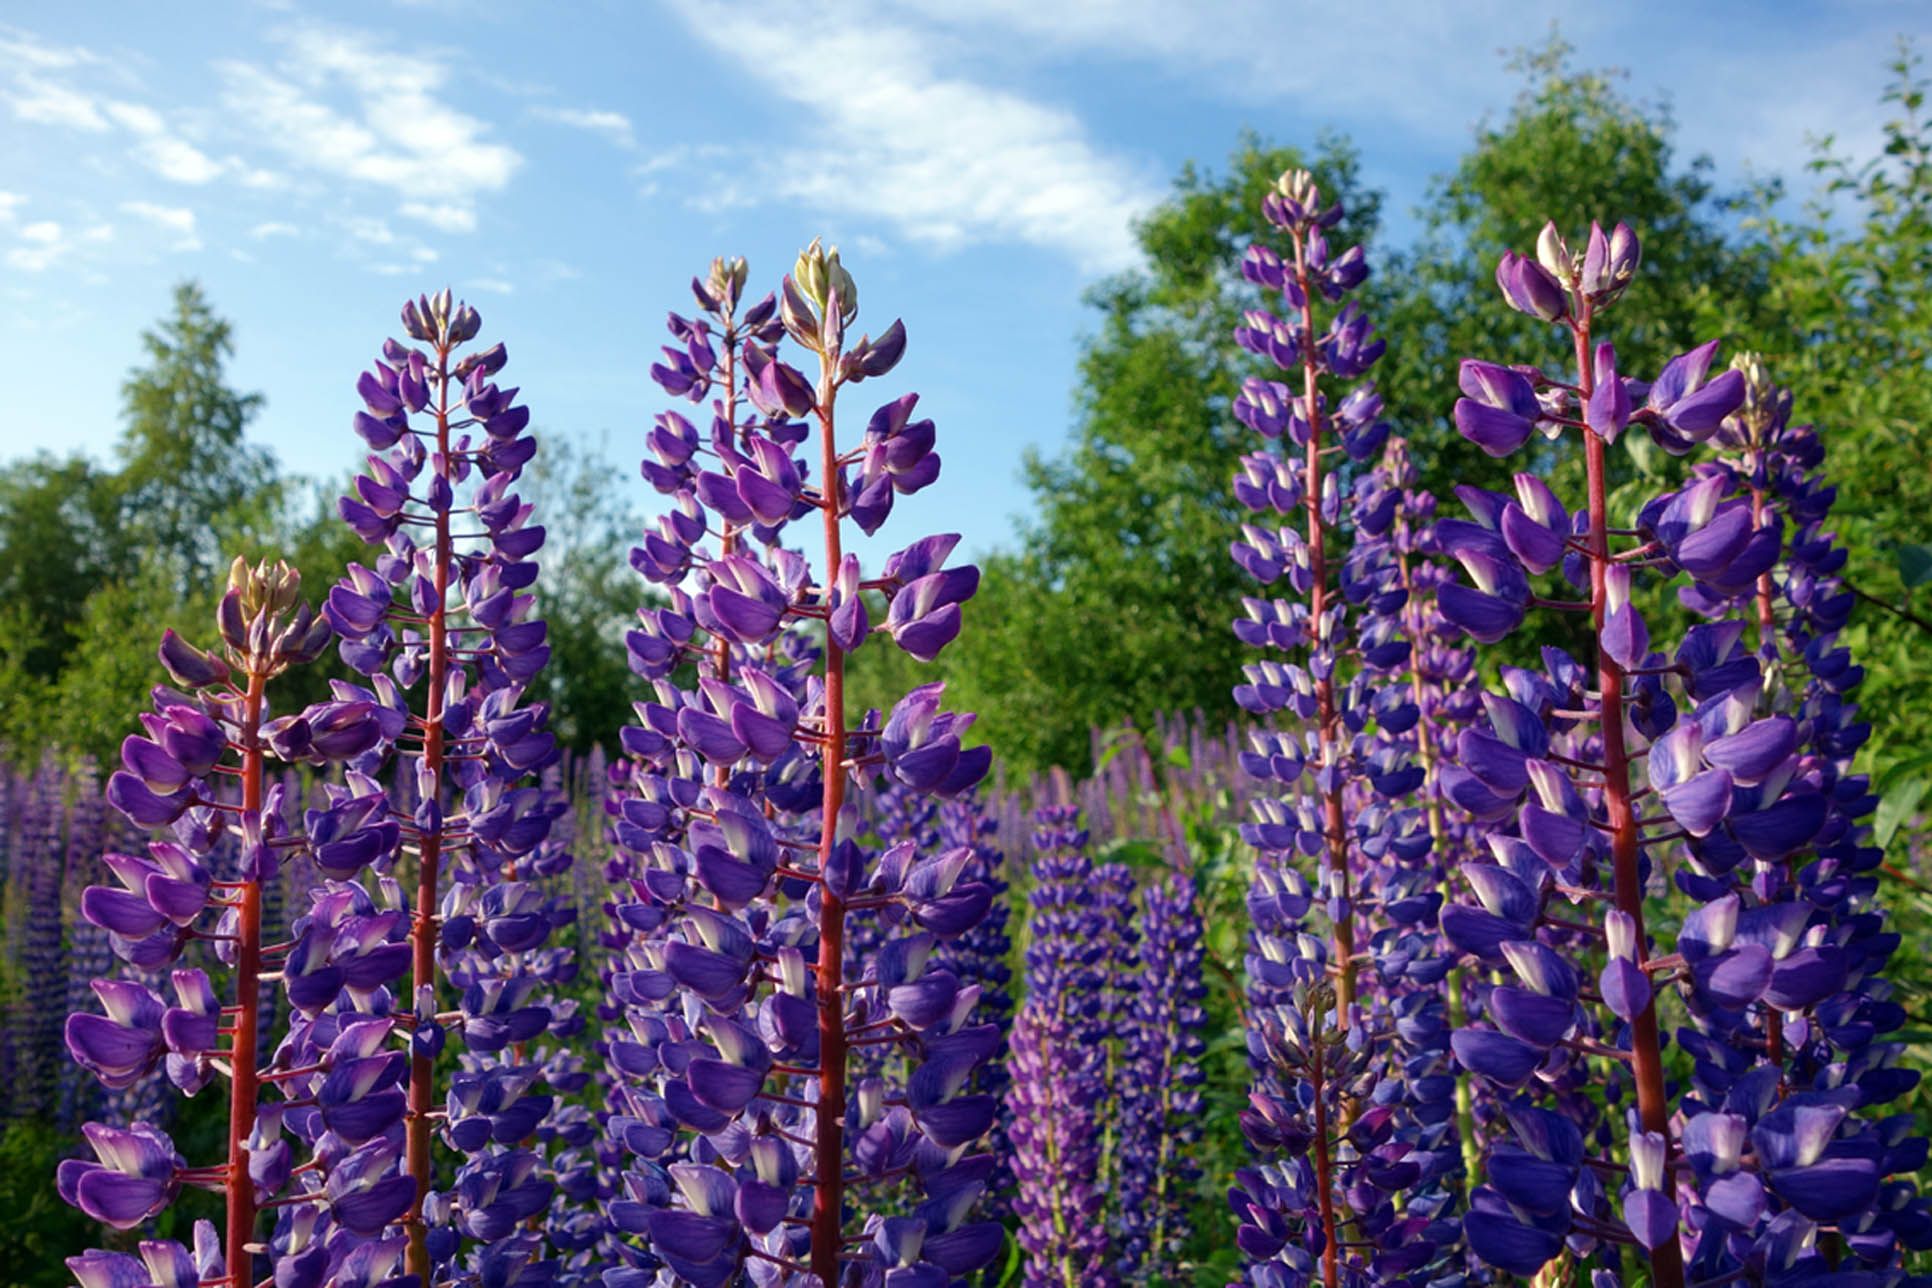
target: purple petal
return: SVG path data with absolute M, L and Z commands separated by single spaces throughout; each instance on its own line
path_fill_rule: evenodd
M 1451 1036 L 1451 1045 L 1457 1059 L 1467 1068 L 1511 1089 L 1526 1085 L 1544 1058 L 1544 1052 L 1518 1039 L 1497 1031 L 1474 1029 L 1456 1029 Z

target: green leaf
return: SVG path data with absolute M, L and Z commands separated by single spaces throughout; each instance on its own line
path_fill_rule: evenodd
M 1916 814 L 1928 790 L 1932 785 L 1932 779 L 1920 777 L 1900 782 L 1891 787 L 1881 799 L 1874 819 L 1874 841 L 1882 849 L 1888 848 L 1901 825 Z
M 1901 580 L 1908 590 L 1932 581 L 1932 544 L 1921 543 L 1901 547 L 1898 553 L 1898 563 Z

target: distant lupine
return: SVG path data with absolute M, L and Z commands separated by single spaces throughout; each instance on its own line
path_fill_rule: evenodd
M 1109 914 L 1099 898 L 1097 876 L 1075 806 L 1039 808 L 1032 842 L 1036 853 L 1027 923 L 1025 996 L 1014 1019 L 1009 1060 L 1008 1131 L 1017 1186 L 1014 1203 L 1029 1288 L 1100 1288 L 1120 1281 L 1109 1249 L 1106 1191 L 1103 1186 L 1103 1141 L 1114 1119 L 1107 1086 L 1109 1033 L 1107 1007 L 1112 961 Z
M 62 930 L 62 899 L 65 869 L 65 780 L 50 756 L 43 759 L 27 786 L 20 817 L 18 867 L 24 888 L 24 916 L 19 927 L 21 1003 L 16 1020 L 8 1026 L 14 1040 L 15 1076 L 10 1086 L 15 1116 L 45 1118 L 55 1110 L 62 1065 L 60 1009 L 45 1005 L 43 999 L 65 996 L 66 956 Z
M 1411 801 L 1426 776 L 1413 755 L 1421 709 L 1409 677 L 1411 647 L 1402 614 L 1411 594 L 1387 534 L 1403 497 L 1386 479 L 1347 501 L 1342 463 L 1375 461 L 1390 436 L 1373 384 L 1359 382 L 1386 347 L 1355 303 L 1341 306 L 1318 331 L 1318 308 L 1338 302 L 1368 274 L 1361 248 L 1332 253 L 1326 236 L 1343 215 L 1339 204 L 1326 205 L 1309 173 L 1288 172 L 1265 200 L 1264 215 L 1287 238 L 1288 258 L 1257 244 L 1242 261 L 1246 278 L 1282 296 L 1288 316 L 1253 310 L 1235 333 L 1240 345 L 1293 376 L 1293 384 L 1249 378 L 1235 404 L 1236 416 L 1266 441 L 1243 460 L 1234 495 L 1256 518 L 1243 526 L 1232 556 L 1262 586 L 1281 585 L 1281 598 L 1249 598 L 1235 632 L 1248 644 L 1290 655 L 1249 664 L 1235 700 L 1259 721 L 1241 763 L 1267 787 L 1242 835 L 1261 852 L 1248 904 L 1255 924 L 1250 957 L 1250 1051 L 1258 1075 L 1243 1125 L 1259 1164 L 1239 1173 L 1232 1198 L 1253 1285 L 1423 1284 L 1437 1276 L 1456 1234 L 1446 1182 L 1458 1169 L 1443 978 L 1450 963 L 1428 928 L 1441 901 L 1439 864 L 1424 814 Z M 1356 547 L 1345 563 L 1335 545 L 1346 534 Z
M 383 548 L 372 569 L 355 563 L 327 599 L 345 663 L 370 680 L 369 690 L 341 684 L 341 694 L 378 702 L 394 726 L 411 808 L 387 835 L 387 848 L 362 856 L 387 875 L 407 854 L 415 866 L 408 930 L 412 1022 L 403 1167 L 416 1190 L 403 1221 L 407 1270 L 425 1282 L 492 1280 L 548 1266 L 543 1240 L 519 1225 L 549 1208 L 556 1182 L 524 1139 L 555 1103 L 535 1089 L 541 1071 L 521 1063 L 523 1047 L 551 1031 L 563 1037 L 578 1021 L 547 998 L 544 977 L 568 968 L 542 945 L 564 920 L 562 908 L 528 877 L 550 877 L 569 863 L 568 851 L 542 849 L 550 823 L 566 806 L 527 780 L 557 756 L 544 705 L 522 703 L 526 686 L 548 661 L 547 626 L 535 613 L 536 554 L 546 534 L 514 487 L 537 448 L 516 390 L 495 383 L 508 358 L 503 344 L 459 354 L 481 331 L 479 313 L 445 292 L 407 302 L 400 314 L 406 341 L 391 339 L 356 388 L 364 405 L 353 426 L 374 452 L 338 508 L 364 542 Z M 441 1138 L 462 1157 L 450 1190 L 432 1195 L 434 1115 L 446 1111 Z M 436 1065 L 451 1031 L 461 1036 L 467 1067 L 443 1081 Z M 442 1011 L 440 977 L 457 987 L 455 1011 Z M 462 1236 L 490 1247 L 459 1265 Z
M 1177 1248 L 1188 1232 L 1184 1220 L 1200 1170 L 1193 1153 L 1202 1136 L 1201 1061 L 1205 1048 L 1203 927 L 1191 874 L 1178 869 L 1145 886 L 1137 960 L 1123 990 L 1128 1003 L 1122 1068 L 1118 1082 L 1119 1113 L 1115 1191 L 1121 1273 L 1127 1282 L 1181 1282 Z
M 886 716 L 850 721 L 844 690 L 845 657 L 879 633 L 926 661 L 955 637 L 977 570 L 944 566 L 957 538 L 927 537 L 889 557 L 871 578 L 843 548 L 846 522 L 875 533 L 899 496 L 919 491 L 939 473 L 932 421 L 913 418 L 915 394 L 885 403 L 856 438 L 839 441 L 836 399 L 845 387 L 889 372 L 904 350 L 903 326 L 847 344 L 858 291 L 836 255 L 812 244 L 776 296 L 743 307 L 744 261 L 720 261 L 693 287 L 701 316 L 670 319 L 674 341 L 651 374 L 671 394 L 713 403 L 705 431 L 674 411 L 658 417 L 642 472 L 672 505 L 632 553 L 633 566 L 668 593 L 668 604 L 644 610 L 628 641 L 633 668 L 656 686 L 623 740 L 629 759 L 614 806 L 623 888 L 613 911 L 623 955 L 609 982 L 627 1026 L 609 1045 L 621 1105 L 607 1129 L 631 1160 L 611 1219 L 648 1246 L 624 1245 L 632 1266 L 606 1274 L 616 1288 L 645 1284 L 659 1267 L 692 1284 L 818 1282 L 942 1283 L 977 1270 L 999 1251 L 1001 1227 L 971 1218 L 994 1161 L 973 1148 L 992 1123 L 996 1102 L 971 1084 L 1002 1041 L 997 1027 L 972 1022 L 980 987 L 939 965 L 935 948 L 980 924 L 993 897 L 989 885 L 965 878 L 970 846 L 928 854 L 901 842 L 873 860 L 842 828 L 849 788 L 884 776 L 917 793 L 960 796 L 986 774 L 991 752 L 960 746 L 971 717 L 942 711 L 939 685 L 916 688 Z M 910 1073 L 901 1086 L 870 1075 L 851 1085 L 855 1050 L 897 1046 Z M 778 544 L 786 524 L 817 513 L 823 530 L 817 565 Z M 847 952 L 847 923 L 861 913 L 893 932 L 862 962 Z M 814 381 L 780 357 L 784 338 L 818 358 Z M 884 621 L 873 623 L 866 593 L 888 599 Z M 925 1198 L 911 1205 L 896 1200 L 909 1184 Z
M 78 902 L 81 883 L 99 876 L 106 832 L 106 807 L 95 766 L 89 757 L 69 777 L 67 822 L 60 876 L 61 896 L 52 913 L 56 933 L 65 932 L 65 1011 L 85 1010 L 92 1001 L 91 982 L 112 970 L 112 954 L 104 934 L 87 922 L 66 927 L 65 908 Z M 99 1114 L 102 1108 L 97 1083 L 69 1059 L 59 1061 L 59 1096 L 54 1119 L 64 1132 L 74 1132 L 82 1120 Z M 50 1017 L 58 1017 L 62 1011 L 45 1007 Z
M 79 1011 L 66 1021 L 66 1041 L 73 1058 L 110 1088 L 132 1087 L 164 1063 L 170 1079 L 187 1095 L 225 1078 L 228 1104 L 227 1152 L 223 1162 L 191 1167 L 161 1130 L 140 1121 L 124 1129 L 93 1122 L 82 1128 L 95 1160 L 69 1159 L 58 1168 L 59 1194 L 97 1220 L 121 1230 L 138 1227 L 169 1204 L 183 1184 L 216 1190 L 226 1199 L 223 1234 L 197 1231 L 195 1252 L 167 1243 L 143 1243 L 140 1257 L 94 1251 L 68 1261 L 83 1285 L 194 1282 L 252 1288 L 257 1279 L 258 1217 L 266 1204 L 301 1213 L 324 1233 L 334 1228 L 333 1257 L 317 1249 L 317 1268 L 335 1263 L 402 1210 L 404 1178 L 381 1180 L 387 1133 L 400 1128 L 401 1096 L 390 1091 L 402 1057 L 381 1052 L 392 1023 L 381 1015 L 382 983 L 402 962 L 381 950 L 381 931 L 273 944 L 263 941 L 263 891 L 287 861 L 306 858 L 349 878 L 363 865 L 330 848 L 332 836 L 360 855 L 355 830 L 380 825 L 367 813 L 309 815 L 306 833 L 291 828 L 283 789 L 268 784 L 267 760 L 333 764 L 372 755 L 384 735 L 383 716 L 369 701 L 331 701 L 271 719 L 266 695 L 271 682 L 289 668 L 313 662 L 330 642 L 329 626 L 299 602 L 299 576 L 286 566 L 236 562 L 215 618 L 222 648 L 208 653 L 167 631 L 160 662 L 180 688 L 157 687 L 142 735 L 127 737 L 106 798 L 136 826 L 164 832 L 142 855 L 109 854 L 102 860 L 117 884 L 86 888 L 79 908 L 127 965 L 148 972 L 177 962 L 190 942 L 207 941 L 228 973 L 222 989 L 199 967 L 172 970 L 172 1003 L 136 979 L 101 979 L 92 985 L 103 1013 Z M 278 1045 L 258 1029 L 265 986 L 278 974 L 296 1010 L 305 1016 L 346 988 L 376 1004 L 370 1017 L 335 1037 L 298 1022 Z M 327 1138 L 297 1176 L 285 1126 L 319 1118 Z M 210 863 L 230 835 L 238 863 L 218 869 Z
M 1443 910 L 1443 933 L 1500 982 L 1472 992 L 1478 1022 L 1455 1032 L 1456 1054 L 1507 1098 L 1508 1139 L 1492 1148 L 1464 1225 L 1471 1249 L 1494 1267 L 1529 1276 L 1565 1252 L 1617 1276 L 1622 1248 L 1635 1246 L 1657 1288 L 1739 1280 L 1845 1282 L 1898 1267 L 1902 1248 L 1932 1244 L 1932 1222 L 1906 1179 L 1927 1157 L 1905 1119 L 1869 1117 L 1916 1082 L 1883 1037 L 1905 1019 L 1877 972 L 1891 949 L 1868 872 L 1879 860 L 1854 823 L 1867 806 L 1863 782 L 1843 775 L 1848 712 L 1836 693 L 1821 693 L 1802 721 L 1781 710 L 1779 656 L 1759 599 L 1782 575 L 1801 601 L 1829 590 L 1806 565 L 1829 556 L 1814 527 L 1787 559 L 1779 504 L 1767 504 L 1774 477 L 1802 525 L 1821 498 L 1787 468 L 1817 464 L 1809 445 L 1774 463 L 1778 415 L 1733 418 L 1749 392 L 1740 371 L 1711 375 L 1714 342 L 1673 359 L 1650 383 L 1624 375 L 1598 324 L 1635 277 L 1638 240 L 1624 226 L 1593 228 L 1580 255 L 1547 226 L 1532 257 L 1506 253 L 1496 275 L 1509 306 L 1567 331 L 1575 367 L 1555 373 L 1465 360 L 1454 421 L 1488 454 L 1507 457 L 1536 434 L 1583 440 L 1587 498 L 1572 511 L 1534 474 L 1518 474 L 1514 498 L 1461 488 L 1473 521 L 1438 525 L 1469 581 L 1442 589 L 1440 608 L 1479 642 L 1511 633 L 1532 608 L 1587 614 L 1594 647 L 1584 662 L 1547 648 L 1542 672 L 1504 670 L 1505 692 L 1486 695 L 1487 719 L 1461 734 L 1448 795 L 1486 827 L 1494 862 L 1459 868 L 1472 900 Z M 1632 521 L 1610 514 L 1609 445 L 1633 426 L 1677 456 L 1717 437 L 1745 458 L 1695 471 L 1689 483 L 1642 505 Z M 1673 642 L 1651 640 L 1636 595 L 1660 581 L 1711 618 Z M 1694 1074 L 1688 1086 L 1668 1080 L 1657 1004 L 1670 997 L 1692 1021 L 1678 1033 Z M 1646 893 L 1659 889 L 1679 899 L 1675 946 L 1658 944 L 1646 928 Z M 1825 609 L 1818 664 L 1843 677 Z M 1530 578 L 1556 573 L 1578 599 L 1538 594 Z M 1578 1084 L 1595 1084 L 1612 1109 L 1601 1118 Z M 1635 1087 L 1635 1106 L 1618 1113 L 1624 1084 Z M 1760 651 L 1741 642 L 1756 615 Z

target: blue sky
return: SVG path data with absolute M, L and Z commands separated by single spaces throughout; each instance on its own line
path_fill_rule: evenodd
M 0 458 L 45 448 L 108 455 L 118 429 L 118 386 L 176 280 L 197 277 L 236 330 L 235 381 L 269 399 L 254 432 L 290 470 L 335 478 L 357 463 L 353 385 L 410 293 L 449 284 L 483 310 L 486 337 L 503 338 L 540 430 L 601 451 L 647 512 L 634 461 L 661 396 L 647 378 L 667 309 L 689 307 L 685 282 L 717 253 L 747 255 L 755 283 L 771 284 L 813 234 L 840 244 L 861 285 L 864 327 L 904 316 L 913 343 L 889 391 L 915 387 L 940 426 L 945 475 L 886 535 L 953 528 L 977 551 L 1004 543 L 1029 500 L 1016 475 L 1022 450 L 1064 441 L 1087 284 L 1135 262 L 1130 227 L 1190 157 L 1218 165 L 1245 126 L 1279 142 L 1309 142 L 1325 127 L 1353 135 L 1400 238 L 1431 177 L 1454 162 L 1480 118 L 1504 111 L 1517 86 L 1498 51 L 1539 40 L 1554 19 L 1588 65 L 1628 67 L 1633 94 L 1672 105 L 1682 155 L 1709 153 L 1722 180 L 1801 172 L 1810 137 L 1826 133 L 1868 155 L 1884 115 L 1876 98 L 1894 36 L 1932 27 L 1923 3 L 1529 5 L 1496 0 L 1309 5 L 1237 0 L 1036 0 L 522 5 L 490 0 L 302 4 L 209 0 L 190 6 L 125 3 L 10 5 L 0 26 L 0 370 L 9 401 Z

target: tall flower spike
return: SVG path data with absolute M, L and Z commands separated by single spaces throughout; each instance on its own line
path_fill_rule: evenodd
M 1017 1187 L 1014 1203 L 1029 1288 L 1120 1282 L 1108 1250 L 1102 1146 L 1111 1118 L 1106 1074 L 1109 1020 L 1103 1006 L 1112 973 L 1103 948 L 1111 920 L 1096 894 L 1097 876 L 1075 806 L 1039 808 L 1032 841 L 1036 854 L 1026 948 L 1026 994 L 1014 1022 L 1007 1108 Z
M 535 982 L 521 978 L 549 925 L 540 894 L 522 878 L 557 811 L 526 781 L 557 755 L 543 704 L 523 704 L 525 688 L 549 659 L 546 624 L 535 616 L 536 554 L 546 537 L 530 506 L 513 488 L 536 449 L 527 406 L 497 380 L 508 359 L 503 344 L 465 351 L 482 329 L 479 313 L 445 291 L 406 302 L 400 314 L 405 338 L 385 341 L 381 359 L 360 378 L 354 427 L 373 451 L 338 510 L 363 541 L 382 548 L 371 568 L 355 563 L 327 599 L 344 661 L 368 683 L 340 689 L 380 707 L 397 740 L 399 777 L 410 802 L 377 862 L 387 874 L 406 851 L 414 856 L 415 889 L 408 903 L 409 1001 L 416 1013 L 409 1045 L 402 1166 L 416 1189 L 403 1220 L 408 1271 L 428 1283 L 457 1248 L 449 1237 L 430 1245 L 431 1216 L 440 1216 L 482 1240 L 474 1208 L 483 1190 L 497 1195 L 501 1169 L 472 1186 L 460 1168 L 456 1190 L 431 1203 L 433 1117 L 439 1106 L 438 1060 L 452 1026 L 488 1056 L 499 1052 L 504 1010 L 525 1008 L 513 1027 L 519 1043 L 539 1036 L 557 1016 L 529 993 Z M 440 1006 L 439 954 L 448 966 L 471 948 L 455 1027 Z M 356 801 L 343 797 L 333 812 L 352 815 Z
M 1266 246 L 1251 248 L 1241 266 L 1248 279 L 1281 295 L 1289 314 L 1249 313 L 1236 342 L 1289 374 L 1290 383 L 1250 378 L 1235 405 L 1236 416 L 1266 440 L 1234 480 L 1235 497 L 1254 515 L 1231 549 L 1237 564 L 1280 597 L 1248 599 L 1235 633 L 1249 645 L 1290 655 L 1250 664 L 1233 696 L 1257 720 L 1242 766 L 1266 787 L 1241 833 L 1260 852 L 1248 904 L 1255 923 L 1250 956 L 1250 1050 L 1257 1077 L 1243 1125 L 1259 1164 L 1240 1173 L 1231 1196 L 1253 1284 L 1425 1283 L 1440 1273 L 1455 1235 L 1447 1184 L 1458 1168 L 1443 978 L 1448 962 L 1427 930 L 1442 878 L 1429 824 L 1413 799 L 1426 774 L 1415 762 L 1419 705 L 1410 676 L 1412 646 L 1402 614 L 1410 596 L 1399 548 L 1388 536 L 1403 495 L 1389 480 L 1368 477 L 1347 497 L 1339 461 L 1375 461 L 1390 438 L 1373 385 L 1356 382 L 1384 351 L 1359 309 L 1347 304 L 1318 332 L 1318 302 L 1336 303 L 1365 277 L 1360 248 L 1332 256 L 1326 237 L 1342 217 L 1305 171 L 1284 174 L 1263 209 L 1290 249 L 1285 258 Z
M 903 327 L 849 341 L 858 296 L 836 253 L 813 243 L 776 294 L 745 306 L 743 261 L 719 261 L 693 287 L 698 317 L 673 315 L 659 385 L 712 411 L 704 432 L 676 411 L 658 417 L 642 472 L 669 504 L 632 553 L 632 566 L 666 593 L 627 638 L 632 667 L 655 687 L 622 739 L 629 763 L 614 771 L 610 810 L 619 847 L 610 993 L 623 1022 L 608 1046 L 617 1103 L 606 1132 L 628 1161 L 612 1211 L 628 1273 L 668 1272 L 697 1285 L 814 1275 L 827 1284 L 855 1275 L 916 1283 L 962 1277 L 993 1258 L 1002 1238 L 998 1225 L 971 1219 L 994 1160 L 974 1151 L 997 1107 L 977 1076 L 1001 1042 L 997 1028 L 974 1019 L 980 987 L 947 967 L 944 948 L 982 923 L 994 896 L 966 844 L 929 854 L 912 838 L 868 854 L 850 800 L 885 778 L 912 795 L 963 796 L 987 773 L 991 752 L 962 743 L 972 718 L 943 710 L 939 685 L 917 688 L 887 712 L 851 719 L 844 691 L 845 656 L 882 634 L 915 657 L 930 658 L 955 636 L 978 573 L 945 565 L 957 537 L 926 537 L 888 558 L 870 578 L 843 548 L 847 520 L 869 533 L 938 473 L 932 422 L 913 418 L 914 394 L 879 407 L 857 442 L 839 443 L 838 399 L 846 387 L 888 372 L 904 347 Z M 782 544 L 790 523 L 818 513 L 822 551 L 816 562 Z M 817 357 L 815 381 L 788 362 L 785 340 Z M 910 1214 L 884 1190 L 923 1190 Z M 885 618 L 874 621 L 867 595 L 886 598 Z
M 172 966 L 192 940 L 209 940 L 232 977 L 231 1004 L 221 1005 L 209 976 L 200 969 L 173 969 L 171 995 L 162 995 L 140 978 L 93 981 L 99 1008 L 70 1015 L 65 1034 L 73 1059 L 112 1089 L 133 1087 L 161 1068 L 190 1095 L 220 1076 L 227 1078 L 227 1152 L 217 1165 L 190 1167 L 163 1133 L 144 1122 L 124 1131 L 92 1122 L 84 1128 L 99 1160 L 63 1163 L 58 1183 L 62 1196 L 107 1224 L 130 1229 L 157 1214 L 186 1185 L 220 1191 L 226 1207 L 222 1236 L 194 1258 L 172 1245 L 142 1245 L 148 1272 L 160 1283 L 180 1265 L 197 1281 L 253 1288 L 259 1215 L 265 1203 L 292 1204 L 290 1150 L 282 1131 L 292 1074 L 336 1069 L 333 1059 L 293 1069 L 303 1029 L 278 1046 L 266 1028 L 276 1014 L 266 977 L 294 968 L 299 949 L 266 939 L 264 909 L 285 862 L 319 861 L 317 838 L 290 827 L 285 789 L 269 782 L 268 759 L 298 764 L 358 763 L 376 754 L 385 730 L 373 703 L 329 701 L 277 719 L 268 719 L 267 686 L 284 671 L 316 661 L 330 640 L 330 628 L 300 601 L 299 576 L 286 565 L 235 561 L 215 619 L 223 647 L 192 670 L 179 661 L 188 646 L 169 634 L 160 653 L 169 672 L 193 680 L 188 693 L 159 686 L 142 734 L 128 737 L 106 795 L 132 822 L 169 832 L 143 855 L 112 853 L 101 860 L 116 883 L 83 890 L 79 908 L 88 922 L 106 933 L 115 954 L 144 973 Z M 120 1273 L 109 1254 L 89 1254 L 70 1263 L 81 1278 Z M 390 969 L 378 958 L 355 981 L 365 995 L 377 994 Z M 327 1152 L 306 1166 L 323 1180 L 338 1170 Z M 387 1126 L 380 1115 L 360 1120 L 356 1131 L 372 1136 Z M 332 1206 L 326 1219 L 347 1219 Z
M 1638 258 L 1634 236 L 1593 228 L 1582 256 L 1547 227 L 1538 261 L 1562 294 L 1557 308 L 1523 285 L 1525 260 L 1506 260 L 1505 298 L 1568 331 L 1575 368 L 1536 376 L 1535 427 L 1583 442 L 1588 496 L 1569 512 L 1537 477 L 1519 474 L 1515 498 L 1464 489 L 1472 519 L 1440 533 L 1478 586 L 1441 600 L 1445 612 L 1480 640 L 1536 602 L 1587 611 L 1595 639 L 1588 665 L 1548 648 L 1542 673 L 1504 669 L 1506 692 L 1485 695 L 1486 720 L 1460 734 L 1449 799 L 1485 826 L 1495 861 L 1461 868 L 1469 897 L 1443 911 L 1444 936 L 1501 982 L 1478 987 L 1470 1024 L 1454 1034 L 1457 1057 L 1506 1097 L 1507 1134 L 1492 1147 L 1464 1226 L 1471 1250 L 1498 1270 L 1528 1276 L 1564 1252 L 1608 1275 L 1630 1246 L 1660 1288 L 1749 1277 L 1768 1264 L 1795 1278 L 1844 1276 L 1846 1258 L 1882 1273 L 1932 1233 L 1911 1185 L 1886 1178 L 1921 1166 L 1925 1143 L 1857 1115 L 1883 1106 L 1914 1083 L 1877 1036 L 1893 1023 L 1869 870 L 1878 856 L 1859 836 L 1868 793 L 1843 760 L 1858 744 L 1838 693 L 1796 696 L 1775 628 L 1779 585 L 1822 614 L 1824 672 L 1842 675 L 1849 659 L 1825 660 L 1845 607 L 1807 565 L 1830 554 L 1816 527 L 1786 555 L 1785 522 L 1823 517 L 1805 472 L 1817 465 L 1815 438 L 1785 431 L 1785 399 L 1736 369 L 1711 377 L 1712 344 L 1675 358 L 1649 383 L 1623 375 L 1599 328 Z M 1629 426 L 1680 456 L 1712 440 L 1738 455 L 1694 466 L 1688 483 L 1641 506 L 1630 529 L 1613 526 L 1607 445 Z M 1638 590 L 1661 581 L 1708 619 L 1676 641 L 1654 637 L 1638 607 Z M 1667 1081 L 1658 1005 L 1669 998 L 1690 1017 L 1677 1036 L 1693 1071 L 1688 1087 Z M 1646 889 L 1655 883 L 1679 895 L 1675 946 L 1657 942 L 1646 922 Z M 1628 1080 L 1636 1100 L 1621 1134 L 1577 1085 L 1593 1078 L 1615 1106 Z M 1827 752 L 1806 755 L 1794 710 L 1816 711 Z M 1556 572 L 1582 601 L 1535 598 L 1530 578 Z
M 1121 1236 L 1119 1255 L 1122 1276 L 1130 1283 L 1150 1279 L 1179 1282 L 1179 1246 L 1185 1235 L 1189 1187 L 1201 1174 L 1194 1152 L 1203 1133 L 1201 1124 L 1206 985 L 1202 944 L 1204 933 L 1192 872 L 1180 866 L 1145 886 L 1137 962 L 1124 981 L 1129 1002 L 1119 1093 L 1116 1201 Z

